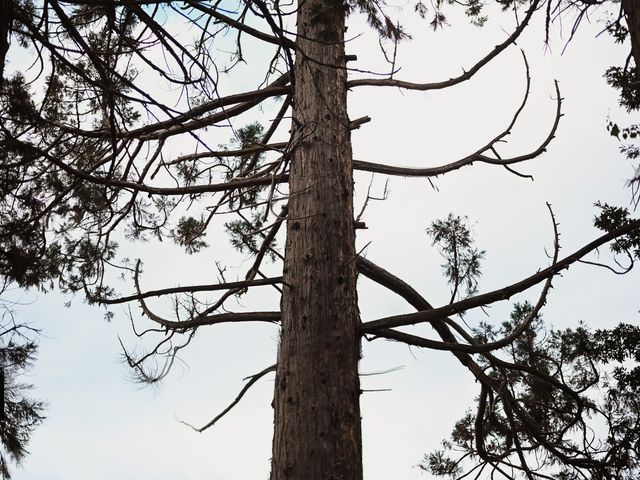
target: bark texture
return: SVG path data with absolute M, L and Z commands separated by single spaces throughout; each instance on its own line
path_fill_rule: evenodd
M 636 67 L 640 69 L 640 0 L 622 0 L 622 8 L 625 16 L 631 40 L 632 52 Z
M 355 237 L 353 223 L 353 190 L 350 133 L 346 102 L 346 77 L 344 43 L 344 4 L 338 0 L 312 0 L 300 3 L 297 20 L 298 32 L 296 62 L 293 81 L 294 89 L 293 137 L 296 144 L 291 160 L 289 212 L 288 216 L 282 304 L 282 325 L 274 401 L 275 423 L 271 480 L 297 479 L 312 480 L 360 480 L 362 475 L 358 364 L 360 356 L 359 315 L 357 307 Z

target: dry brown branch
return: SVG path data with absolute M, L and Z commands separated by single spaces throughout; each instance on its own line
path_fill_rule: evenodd
M 433 349 L 441 350 L 456 351 L 468 353 L 484 353 L 497 350 L 511 344 L 527 330 L 535 319 L 546 302 L 547 297 L 554 275 L 553 271 L 550 272 L 540 294 L 537 303 L 522 322 L 508 335 L 498 340 L 481 344 L 474 342 L 468 345 L 462 344 L 458 342 L 440 342 L 423 338 L 389 329 L 381 331 L 376 331 L 375 335 L 385 338 L 401 341 L 411 344 Z M 551 268 L 557 263 L 559 252 L 559 234 L 553 213 L 549 204 L 547 204 L 553 225 L 554 237 L 554 253 Z M 454 323 L 451 319 L 447 319 L 449 322 Z
M 260 31 L 230 17 L 213 8 L 209 8 L 201 3 L 191 0 L 187 0 L 184 2 L 195 9 L 208 14 L 229 26 L 234 28 L 239 31 L 246 33 L 258 39 L 274 45 L 276 45 L 294 49 L 296 48 L 295 42 L 287 38 L 274 36 Z
M 270 372 L 275 372 L 278 365 L 274 364 L 258 373 L 245 378 L 244 380 L 248 380 L 235 399 L 224 410 L 205 425 L 201 427 L 196 427 L 186 422 L 182 421 L 180 422 L 190 427 L 200 433 L 215 425 L 215 424 L 235 407 L 241 400 L 250 388 L 259 380 Z
M 177 196 L 220 192 L 255 186 L 271 185 L 274 181 L 273 176 L 261 176 L 238 178 L 219 183 L 178 187 L 156 187 L 141 183 L 97 176 L 75 168 L 65 163 L 60 159 L 49 154 L 46 151 L 29 144 L 16 141 L 22 145 L 26 150 L 30 150 L 46 159 L 66 172 L 76 177 L 94 184 L 143 192 L 151 194 L 171 196 Z M 285 174 L 274 180 L 277 183 L 284 183 L 288 181 L 288 175 Z
M 381 328 L 390 328 L 428 322 L 452 316 L 477 307 L 488 305 L 495 302 L 505 300 L 516 294 L 526 290 L 531 287 L 568 268 L 589 253 L 601 246 L 621 236 L 640 228 L 640 220 L 636 220 L 598 238 L 556 263 L 520 281 L 497 290 L 465 299 L 433 310 L 401 315 L 392 316 L 364 323 L 362 327 L 364 333 L 372 333 Z
M 483 369 L 468 354 L 455 348 L 448 348 L 472 373 L 480 383 L 485 394 L 502 398 L 505 409 L 509 411 L 511 416 L 517 416 L 525 432 L 531 436 L 568 464 L 587 467 L 600 464 L 591 458 L 583 456 L 571 456 L 550 444 L 546 437 L 537 427 L 534 420 L 522 409 L 503 383 L 485 373 Z M 364 258 L 358 258 L 358 270 L 369 278 L 399 294 L 416 308 L 429 308 L 429 303 L 416 292 L 411 286 Z M 486 352 L 481 354 L 495 367 L 525 371 L 536 376 L 549 385 L 559 389 L 573 399 L 576 409 L 572 420 L 568 420 L 562 433 L 566 433 L 581 417 L 584 407 L 583 401 L 576 392 L 566 385 L 552 377 L 529 366 L 513 364 L 497 358 L 490 353 Z M 393 330 L 383 330 L 383 336 L 414 346 L 441 349 L 443 342 L 436 342 Z M 456 327 L 454 328 L 474 347 L 474 339 L 457 324 L 449 319 L 443 321 L 435 320 L 432 325 L 443 339 L 453 338 L 446 328 L 445 322 Z M 482 427 L 476 420 L 476 441 L 482 434 Z M 509 466 L 527 471 L 526 464 L 522 467 L 506 462 Z M 497 458 L 492 459 L 486 458 L 493 462 L 506 463 Z M 455 345 L 455 339 L 444 343 Z M 516 444 L 515 453 L 520 455 L 519 448 Z M 482 453 L 482 444 L 476 447 Z M 478 409 L 483 411 L 484 406 Z M 482 396 L 479 403 L 482 404 Z
M 528 10 L 522 21 L 510 36 L 502 43 L 494 47 L 492 51 L 472 66 L 469 70 L 465 70 L 463 74 L 445 81 L 429 83 L 417 83 L 399 80 L 391 78 L 381 79 L 358 79 L 349 81 L 347 84 L 349 88 L 361 86 L 389 86 L 413 90 L 423 91 L 441 89 L 447 88 L 471 79 L 480 69 L 486 65 L 508 47 L 515 42 L 526 27 L 534 13 L 539 6 L 541 0 L 534 0 Z
M 87 291 L 87 295 L 91 301 L 103 305 L 107 305 L 120 304 L 138 300 L 142 298 L 156 297 L 180 293 L 188 293 L 207 292 L 240 288 L 244 289 L 257 286 L 274 285 L 282 283 L 283 277 L 268 278 L 248 280 L 224 283 L 203 285 L 195 285 L 183 287 L 177 287 L 146 291 L 140 294 L 135 294 L 127 296 L 115 298 L 110 298 L 92 297 Z
M 497 158 L 489 157 L 485 153 L 489 151 L 496 154 L 494 145 L 509 133 L 522 109 L 522 105 L 513 117 L 509 127 L 476 152 L 461 159 L 442 166 L 422 168 L 406 167 L 401 167 L 357 160 L 352 161 L 355 170 L 409 177 L 430 177 L 440 175 L 471 165 L 475 162 L 503 166 L 507 166 L 533 159 L 545 152 L 548 146 L 555 136 L 562 115 L 561 111 L 562 101 L 559 89 L 558 82 L 555 82 L 556 96 L 556 112 L 553 124 L 548 135 L 539 146 L 529 153 L 509 158 Z

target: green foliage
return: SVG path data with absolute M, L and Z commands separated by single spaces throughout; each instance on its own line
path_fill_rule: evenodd
M 9 139 L 1 143 L 4 148 L 0 148 L 0 225 L 0 276 L 13 280 L 20 286 L 27 287 L 41 285 L 60 274 L 61 260 L 61 248 L 59 243 L 48 241 L 45 234 L 46 226 L 43 219 L 46 204 L 43 200 L 43 185 L 35 182 L 25 182 L 23 178 L 28 177 L 29 166 L 38 162 L 39 158 L 32 150 L 20 143 Z
M 632 145 L 626 144 L 628 145 L 621 145 L 620 149 L 621 153 L 623 153 L 626 158 L 633 160 L 638 159 L 640 156 L 640 148 L 636 145 Z
M 452 299 L 461 295 L 459 288 L 464 286 L 466 297 L 477 292 L 479 278 L 481 274 L 480 264 L 485 255 L 484 251 L 479 250 L 473 246 L 473 239 L 467 217 L 454 216 L 451 212 L 445 220 L 435 220 L 426 231 L 432 240 L 432 245 L 437 245 L 446 262 L 442 266 L 444 274 L 452 288 Z
M 426 454 L 422 462 L 417 467 L 424 471 L 437 476 L 449 476 L 453 477 L 458 475 L 461 473 L 461 469 L 458 463 L 446 455 L 444 451 L 439 450 Z
M 640 69 L 637 67 L 627 67 L 625 68 L 612 66 L 606 71 L 605 76 L 608 83 L 613 87 L 620 90 L 620 97 L 619 101 L 620 105 L 624 107 L 630 112 L 640 108 Z
M 629 30 L 627 26 L 617 20 L 607 22 L 606 30 L 614 39 L 616 43 L 623 44 L 627 39 L 629 34 Z
M 37 117 L 36 107 L 31 99 L 31 92 L 26 84 L 25 79 L 21 73 L 17 73 L 11 78 L 5 81 L 2 85 L 2 93 L 6 103 L 3 105 L 7 116 L 11 118 L 16 124 L 26 126 L 31 125 Z
M 204 149 L 208 139 L 197 130 L 212 125 L 207 120 L 214 107 L 188 112 L 184 104 L 202 107 L 219 96 L 216 73 L 213 26 L 226 28 L 202 12 L 189 13 L 190 5 L 146 5 L 136 2 L 86 2 L 82 5 L 14 1 L 19 17 L 12 27 L 18 42 L 46 53 L 47 66 L 39 80 L 18 74 L 3 82 L 0 99 L 0 275 L 26 287 L 58 284 L 66 292 L 86 291 L 90 301 L 114 296 L 114 291 L 103 283 L 107 265 L 131 271 L 125 262 L 116 262 L 117 243 L 112 240 L 122 233 L 130 240 L 170 238 L 192 255 L 206 247 L 206 230 L 215 213 L 238 213 L 239 219 L 225 223 L 233 247 L 250 255 L 266 253 L 275 259 L 275 242 L 265 243 L 273 193 L 264 187 L 241 188 L 218 194 L 200 193 L 213 183 L 258 175 L 268 179 L 284 171 L 288 153 L 270 165 L 255 147 L 270 141 L 261 124 L 253 123 L 236 130 L 230 145 L 240 153 L 206 151 L 180 159 L 163 159 L 168 131 L 193 134 Z M 449 455 L 455 448 L 467 453 L 472 460 L 512 459 L 518 444 L 534 454 L 544 450 L 540 438 L 525 433 L 524 425 L 510 418 L 504 394 L 509 393 L 554 446 L 571 453 L 592 447 L 574 444 L 570 435 L 579 429 L 583 411 L 600 414 L 610 421 L 611 438 L 604 442 L 612 453 L 611 471 L 634 468 L 634 452 L 627 446 L 638 440 L 627 432 L 637 426 L 633 413 L 638 391 L 638 369 L 623 362 L 637 361 L 637 332 L 630 328 L 601 334 L 586 331 L 547 332 L 538 316 L 516 340 L 499 354 L 512 362 L 506 366 L 488 355 L 479 355 L 480 370 L 503 387 L 476 419 L 471 413 L 455 424 L 450 442 L 444 442 L 443 449 L 425 457 L 425 469 L 437 475 L 458 475 L 463 465 Z M 477 293 L 484 251 L 475 248 L 467 218 L 449 215 L 447 219 L 434 221 L 427 232 L 444 257 L 443 271 L 451 286 L 452 299 Z M 3 425 L 0 436 L 12 460 L 21 460 L 30 431 L 41 419 L 42 404 L 24 398 L 18 386 L 11 420 L 16 427 Z M 346 10 L 363 13 L 380 38 L 396 42 L 410 37 L 391 17 L 383 0 L 348 0 Z M 481 25 L 487 21 L 482 0 L 437 0 L 428 7 L 418 0 L 414 10 L 423 18 L 433 9 L 433 28 L 445 26 L 444 6 L 461 5 L 474 24 Z M 144 86 L 135 85 L 137 64 L 144 64 L 181 93 L 175 104 L 155 101 Z M 194 30 L 202 28 L 189 43 L 164 31 L 162 22 L 146 18 L 165 8 L 184 16 L 197 14 L 203 21 L 193 21 Z M 588 398 L 578 401 L 557 383 L 583 393 L 599 381 L 593 362 L 608 364 L 609 358 L 625 365 L 612 365 L 613 381 L 603 386 L 608 391 L 604 406 L 597 406 Z M 483 323 L 473 332 L 477 341 L 489 342 L 510 334 L 532 313 L 532 306 L 518 303 L 510 320 L 497 327 Z M 12 360 L 18 372 L 36 352 L 34 343 L 5 340 L 0 355 Z M 175 307 L 191 319 L 224 309 L 224 298 L 212 304 L 202 302 L 193 294 L 184 302 L 176 298 Z M 611 70 L 611 81 L 633 100 L 635 76 L 627 78 L 631 70 Z M 598 226 L 608 231 L 630 220 L 628 212 L 609 208 Z M 617 252 L 629 251 L 638 257 L 638 239 L 630 234 L 613 245 Z M 209 202 L 201 215 L 186 216 L 180 203 Z M 182 346 L 170 342 L 177 328 L 154 351 L 165 351 L 170 359 Z M 176 179 L 175 202 L 160 194 L 157 186 Z M 529 0 L 497 0 L 504 10 L 530 4 Z M 164 63 L 144 54 L 149 49 L 163 48 Z M 150 120 L 134 134 L 143 113 Z M 627 34 L 619 27 L 614 34 L 620 41 Z M 560 470 L 558 475 L 571 478 L 573 470 Z M 556 460 L 542 456 L 545 465 L 556 465 Z M 276 58 L 269 68 L 276 72 L 281 66 Z M 147 356 L 138 362 L 125 357 L 137 369 Z M 320 6 L 315 15 L 327 15 Z M 482 423 L 481 439 L 476 426 Z
M 385 11 L 386 3 L 382 0 L 348 0 L 345 4 L 347 8 L 348 12 L 356 11 L 365 15 L 370 26 L 379 34 L 381 38 L 396 41 L 406 40 L 411 38 L 399 23 L 394 21 Z
M 264 224 L 264 218 L 261 212 L 257 211 L 252 214 L 250 219 L 244 218 L 225 223 L 225 227 L 230 237 L 231 244 L 240 252 L 255 255 L 260 251 L 261 245 L 260 241 L 264 236 L 263 230 Z M 269 257 L 275 261 L 275 255 L 272 250 L 276 247 L 275 239 L 271 244 L 271 248 L 269 251 Z
M 166 223 L 166 214 L 174 206 L 162 198 L 144 199 L 107 184 L 82 180 L 74 172 L 106 180 L 126 178 L 132 165 L 124 157 L 112 163 L 108 160 L 117 148 L 116 142 L 104 135 L 71 135 L 75 128 L 82 133 L 92 123 L 96 129 L 129 128 L 137 122 L 139 115 L 128 96 L 137 71 L 128 64 L 133 47 L 139 45 L 140 36 L 132 37 L 136 19 L 127 8 L 96 5 L 75 7 L 69 18 L 79 32 L 84 32 L 96 58 L 70 54 L 50 57 L 50 71 L 40 93 L 31 91 L 42 82 L 27 82 L 22 74 L 16 74 L 2 83 L 0 95 L 0 193 L 0 275 L 23 287 L 52 288 L 57 281 L 62 290 L 77 291 L 102 282 L 105 262 L 114 260 L 116 245 L 109 237 L 119 223 L 128 224 L 132 236 L 142 238 L 148 231 L 160 236 Z M 17 18 L 31 18 L 24 14 L 31 8 L 35 17 L 39 14 L 29 2 L 16 2 Z M 105 22 L 105 14 L 115 11 L 115 23 Z M 55 42 L 66 42 L 69 34 L 57 36 Z
M 629 224 L 632 220 L 630 213 L 627 208 L 611 206 L 605 203 L 596 202 L 595 206 L 600 209 L 600 213 L 595 219 L 594 223 L 597 228 L 608 233 Z M 637 229 L 627 234 L 616 238 L 610 245 L 611 250 L 617 254 L 625 253 L 640 261 L 640 233 Z
M 3 311 L 0 320 L 0 367 L 4 383 L 4 410 L 5 418 L 0 421 L 0 478 L 7 480 L 11 478 L 9 467 L 11 463 L 19 465 L 28 452 L 27 446 L 33 430 L 44 420 L 42 413 L 45 407 L 44 403 L 30 398 L 26 394 L 31 386 L 18 382 L 17 377 L 27 369 L 35 359 L 37 347 L 34 341 L 29 337 L 29 330 L 26 326 L 15 323 L 11 309 L 11 305 L 0 298 L 0 307 Z
M 122 138 L 137 125 L 143 110 L 152 118 L 161 114 L 173 115 L 172 110 L 157 102 L 135 84 L 137 73 L 134 60 L 140 60 L 166 79 L 180 85 L 187 97 L 211 101 L 211 91 L 203 87 L 209 78 L 204 64 L 208 54 L 203 49 L 197 57 L 191 45 L 181 48 L 175 67 L 184 78 L 150 63 L 144 52 L 159 45 L 140 34 L 139 27 L 153 10 L 146 7 L 102 4 L 65 5 L 63 15 L 46 6 L 44 10 L 29 2 L 17 1 L 14 38 L 20 38 L 18 31 L 35 32 L 39 16 L 46 12 L 51 17 L 41 23 L 53 22 L 62 34 L 52 35 L 50 48 L 56 52 L 48 60 L 46 73 L 39 82 L 27 81 L 21 73 L 5 80 L 0 87 L 0 220 L 0 275 L 23 287 L 53 288 L 57 284 L 64 292 L 91 291 L 98 297 L 114 292 L 103 284 L 105 267 L 128 268 L 115 262 L 117 245 L 112 238 L 117 235 L 136 241 L 170 238 L 191 254 L 206 247 L 206 228 L 211 216 L 183 216 L 176 221 L 172 217 L 183 198 L 174 201 L 162 195 L 141 195 L 133 189 L 120 188 L 118 182 L 150 182 L 156 174 L 177 175 L 184 187 L 263 173 L 264 154 L 259 152 L 222 157 L 214 166 L 199 158 L 178 163 L 173 166 L 159 164 L 155 172 L 147 171 L 157 156 L 144 168 L 133 161 L 157 146 L 157 155 L 162 155 L 161 144 Z M 249 210 L 256 219 L 263 219 L 267 210 L 257 213 L 265 187 L 251 187 L 231 191 L 223 202 L 227 210 Z M 260 124 L 253 123 L 237 130 L 231 144 L 233 149 L 245 149 L 262 145 L 264 130 Z M 237 234 L 236 243 L 246 249 L 252 235 L 249 231 L 231 227 Z M 75 54 L 84 47 L 75 42 L 80 36 L 92 54 Z M 25 42 L 39 44 L 29 35 L 24 36 Z M 194 201 L 203 195 L 195 194 L 188 199 Z
M 438 0 L 435 2 L 431 2 L 434 11 L 429 25 L 435 30 L 449 25 L 444 10 L 444 6 L 463 6 L 465 14 L 473 25 L 480 27 L 484 26 L 489 18 L 485 13 L 487 3 L 482 0 L 467 0 L 463 1 L 451 0 Z M 528 0 L 496 0 L 496 3 L 500 6 L 503 11 L 523 6 L 527 7 L 531 2 Z M 415 10 L 421 18 L 426 18 L 429 9 L 420 1 L 415 6 Z
M 478 359 L 479 364 L 490 377 L 502 383 L 506 397 L 513 398 L 511 402 L 499 395 L 492 396 L 482 409 L 478 403 L 478 413 L 467 413 L 454 427 L 450 442 L 443 442 L 443 450 L 426 455 L 420 467 L 438 476 L 458 476 L 464 471 L 500 466 L 501 472 L 509 472 L 509 479 L 529 478 L 526 470 L 534 471 L 553 479 L 626 480 L 636 479 L 640 471 L 637 449 L 640 442 L 640 328 L 623 323 L 613 329 L 590 331 L 582 325 L 576 329 L 558 330 L 548 329 L 538 315 L 521 337 L 499 353 L 482 355 Z M 475 329 L 475 340 L 482 343 L 504 337 L 514 330 L 534 309 L 529 303 L 515 304 L 510 320 L 497 328 L 483 322 Z M 585 423 L 585 414 L 606 425 L 606 434 L 602 435 Z M 509 412 L 517 407 L 535 427 L 534 433 Z M 573 465 L 565 459 L 579 453 L 592 460 Z M 517 451 L 523 454 L 529 464 L 524 468 Z M 553 444 L 555 451 L 546 450 L 545 442 Z
M 238 211 L 240 218 L 225 223 L 225 228 L 230 237 L 230 242 L 238 251 L 252 255 L 256 255 L 260 250 L 264 236 L 264 230 L 268 227 L 265 223 L 269 207 L 268 202 L 261 201 L 261 195 L 265 187 L 258 186 L 234 190 L 230 195 L 229 205 Z M 256 169 L 260 168 L 264 160 L 264 154 L 248 152 L 225 160 L 225 164 L 228 168 L 227 179 L 251 175 Z M 230 142 L 234 149 L 243 150 L 262 144 L 264 129 L 261 124 L 254 122 L 237 130 L 236 135 Z M 271 243 L 269 256 L 274 259 L 273 247 L 275 247 L 275 240 Z M 240 210 L 249 210 L 249 216 L 242 214 Z
M 635 162 L 640 158 L 640 145 L 637 143 L 640 138 L 640 125 L 634 124 L 621 128 L 617 123 L 609 119 L 607 123 L 607 130 L 611 136 L 615 136 L 620 142 L 619 147 L 620 151 L 626 159 Z M 632 177 L 627 181 L 627 186 L 631 187 L 634 207 L 637 207 L 640 200 L 640 166 L 636 166 L 636 169 Z
M 228 168 L 226 178 L 230 180 L 235 177 L 249 175 L 259 166 L 264 157 L 264 154 L 249 153 L 223 160 Z M 230 142 L 234 149 L 242 150 L 261 145 L 264 128 L 259 122 L 253 122 L 237 130 L 235 137 Z M 253 204 L 261 189 L 260 187 L 239 190 L 234 200 L 240 206 Z
M 89 118 L 105 126 L 105 114 L 116 108 L 122 125 L 132 126 L 138 115 L 123 97 L 127 89 L 122 78 L 130 78 L 135 74 L 131 69 L 110 84 L 117 97 L 107 107 L 103 89 L 87 77 L 100 77 L 101 73 L 77 56 L 66 62 L 53 56 L 50 63 L 51 72 L 46 78 L 41 103 L 37 107 L 33 100 L 36 96 L 22 74 L 17 74 L 3 82 L 0 91 L 0 118 L 3 126 L 0 135 L 0 275 L 23 287 L 45 287 L 57 280 L 64 289 L 75 291 L 90 283 L 100 281 L 103 262 L 113 259 L 115 244 L 107 239 L 101 244 L 95 241 L 101 236 L 101 229 L 119 213 L 116 206 L 119 194 L 106 186 L 80 180 L 65 168 L 57 168 L 54 159 L 68 167 L 98 177 L 105 178 L 119 174 L 119 168 L 105 165 L 104 158 L 113 146 L 109 139 L 65 136 L 60 134 L 60 123 L 67 129 L 82 128 Z M 113 63 L 118 55 L 115 39 L 107 40 L 107 34 L 98 34 L 93 41 L 98 42 L 106 61 L 113 51 Z M 19 2 L 14 6 L 23 14 L 30 4 L 26 2 Z M 80 23 L 78 29 L 89 28 L 88 24 Z
M 640 65 L 638 65 L 639 58 L 632 58 L 638 53 L 634 53 L 629 55 L 624 67 L 617 66 L 613 66 L 608 69 L 605 74 L 606 79 L 609 84 L 620 91 L 619 103 L 629 111 L 640 109 Z M 633 36 L 640 34 L 640 32 L 634 31 L 630 31 L 629 26 L 625 24 L 623 19 L 629 14 L 625 12 L 626 5 L 622 4 L 619 10 L 620 14 L 615 16 L 606 23 L 606 30 L 613 38 L 616 43 L 622 44 L 634 41 Z M 584 5 L 584 11 L 597 6 L 597 2 L 591 2 L 588 0 L 580 0 Z M 634 25 L 633 29 L 638 29 Z
M 72 292 L 76 292 L 84 289 L 91 285 L 101 284 L 104 272 L 104 264 L 112 261 L 115 257 L 118 244 L 113 241 L 99 242 L 95 242 L 91 236 L 86 236 L 77 240 L 66 238 L 66 249 L 65 262 L 68 267 L 66 274 L 60 278 L 60 285 L 63 291 Z
M 191 217 L 182 217 L 179 221 L 177 227 L 172 231 L 171 235 L 174 241 L 185 249 L 188 254 L 193 254 L 198 252 L 203 248 L 207 247 L 208 245 L 205 241 L 201 239 L 205 234 L 206 224 L 204 220 Z

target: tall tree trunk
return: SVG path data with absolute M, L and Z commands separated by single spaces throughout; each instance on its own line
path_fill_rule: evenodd
M 636 68 L 640 69 L 640 0 L 622 0 L 622 6 L 630 36 L 632 50 L 632 54 L 634 59 Z
M 291 160 L 290 189 L 284 274 L 285 285 L 282 300 L 282 325 L 275 390 L 275 426 L 271 480 L 293 479 L 297 480 L 362 479 L 358 362 L 360 357 L 359 317 L 356 287 L 355 236 L 353 222 L 353 189 L 350 134 L 346 102 L 346 79 L 344 41 L 345 9 L 341 0 L 311 0 L 300 3 L 297 16 L 298 46 L 294 75 L 293 135 L 295 146 Z
M 13 0 L 0 0 L 0 88 L 3 84 L 4 76 L 4 70 L 6 55 L 8 51 L 13 13 Z

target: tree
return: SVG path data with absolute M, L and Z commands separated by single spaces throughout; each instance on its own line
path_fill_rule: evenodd
M 366 226 L 353 210 L 353 171 L 431 178 L 479 163 L 502 166 L 519 175 L 514 166 L 542 155 L 553 140 L 561 117 L 562 97 L 556 84 L 556 116 L 547 136 L 534 150 L 506 158 L 498 148 L 515 126 L 529 96 L 529 69 L 523 100 L 507 127 L 468 156 L 439 167 L 407 168 L 351 159 L 351 131 L 369 120 L 348 117 L 347 90 L 374 86 L 429 91 L 466 82 L 518 39 L 534 15 L 551 3 L 502 0 L 497 3 L 518 13 L 513 33 L 461 75 L 441 82 L 417 83 L 396 79 L 395 46 L 411 37 L 380 2 L 318 0 L 297 5 L 251 1 L 230 8 L 214 2 L 51 0 L 42 4 L 17 0 L 11 2 L 11 43 L 35 50 L 35 70 L 14 73 L 2 82 L 0 173 L 2 177 L 0 273 L 23 287 L 52 288 L 56 283 L 64 292 L 84 292 L 89 301 L 106 306 L 134 301 L 154 326 L 139 335 L 160 335 L 159 343 L 143 356 L 125 355 L 142 381 L 154 382 L 164 377 L 179 350 L 187 346 L 199 328 L 227 322 L 279 322 L 280 336 L 277 362 L 252 377 L 238 397 L 266 373 L 276 370 L 274 397 L 275 427 L 271 478 L 362 478 L 358 363 L 362 338 L 399 341 L 409 345 L 452 352 L 482 386 L 480 403 L 498 408 L 499 422 L 483 407 L 473 427 L 480 458 L 498 469 L 501 461 L 529 478 L 538 475 L 527 459 L 540 447 L 572 475 L 608 476 L 621 468 L 635 469 L 635 463 L 623 464 L 587 442 L 577 445 L 571 442 L 579 429 L 588 430 L 586 416 L 597 411 L 575 382 L 550 369 L 554 358 L 533 366 L 501 359 L 492 352 L 528 343 L 555 276 L 610 241 L 619 252 L 637 260 L 639 222 L 617 210 L 616 221 L 601 227 L 607 232 L 566 257 L 559 256 L 557 223 L 550 208 L 554 234 L 554 252 L 549 266 L 504 288 L 476 295 L 482 252 L 474 248 L 465 220 L 454 216 L 432 224 L 430 233 L 445 255 L 445 272 L 452 285 L 451 302 L 435 309 L 419 292 L 355 250 L 355 232 Z M 233 244 L 254 258 L 242 281 L 227 281 L 220 265 L 218 283 L 145 291 L 141 288 L 142 264 L 119 258 L 118 240 L 171 239 L 191 254 L 206 248 L 219 214 L 236 213 L 237 218 L 224 224 Z M 355 58 L 345 52 L 345 18 L 362 13 L 379 36 L 392 73 L 380 75 L 350 67 Z M 535 306 L 521 305 L 513 322 L 501 331 L 471 332 L 452 317 L 503 300 L 541 284 L 543 289 Z M 403 297 L 418 312 L 362 322 L 358 311 L 356 280 L 359 273 Z M 244 62 L 243 50 L 258 43 L 272 54 L 257 88 L 240 93 L 228 91 L 221 79 Z M 281 299 L 276 311 L 228 312 L 229 300 L 263 284 L 275 287 Z M 535 402 L 521 383 L 532 378 L 552 393 L 557 414 L 551 429 L 539 429 Z M 275 114 L 269 127 L 244 122 L 244 114 L 261 105 Z M 135 293 L 123 296 L 113 288 L 113 271 L 132 275 Z M 229 124 L 235 138 L 227 147 L 211 147 L 219 138 L 206 130 Z M 507 448 L 481 446 L 497 423 L 505 434 Z M 157 312 L 151 297 L 172 297 L 172 318 Z M 429 323 L 439 339 L 427 338 L 400 328 Z M 268 260 L 283 261 L 282 275 L 267 276 Z M 628 436 L 613 436 L 614 449 L 628 453 Z M 469 15 L 481 24 L 479 1 L 466 2 Z M 146 367 L 158 355 L 166 360 L 156 372 Z M 171 87 L 174 95 L 155 91 L 159 79 Z M 273 142 L 283 130 L 287 118 L 292 119 L 284 142 Z M 438 26 L 446 20 L 436 8 L 431 24 Z M 232 47 L 234 52 L 227 63 L 219 55 Z M 418 1 L 416 12 L 426 17 L 428 8 Z M 189 23 L 193 34 L 174 24 L 179 20 Z M 280 231 L 287 224 L 283 251 Z M 222 292 L 218 298 L 201 295 Z
M 26 448 L 33 430 L 43 419 L 42 413 L 44 406 L 42 402 L 30 399 L 24 394 L 31 386 L 17 382 L 18 375 L 28 368 L 35 357 L 37 348 L 31 337 L 37 332 L 25 325 L 16 322 L 13 309 L 16 305 L 8 300 L 3 298 L 1 302 L 2 313 L 0 320 L 0 478 L 7 479 L 11 478 L 9 467 L 10 462 L 21 463 L 27 452 Z M 4 284 L 0 289 L 0 293 L 5 294 L 8 286 Z
M 622 0 L 615 16 L 607 22 L 605 30 L 619 43 L 630 43 L 630 50 L 623 67 L 613 66 L 606 71 L 606 77 L 609 84 L 620 91 L 620 103 L 628 112 L 637 111 L 640 107 L 640 5 L 636 2 L 629 0 Z M 621 129 L 617 122 L 609 121 L 608 128 L 611 135 L 618 138 L 623 137 L 623 142 L 620 147 L 621 151 L 627 159 L 634 161 L 638 158 L 638 150 L 632 141 L 637 137 L 638 125 L 632 124 Z M 578 8 L 579 12 L 573 31 L 577 28 L 582 18 L 588 17 L 590 11 L 608 3 L 604 1 L 581 0 L 577 2 L 568 2 L 570 6 Z M 628 184 L 633 188 L 633 194 L 636 208 L 640 199 L 638 195 L 638 182 L 640 182 L 640 165 L 638 165 Z
M 624 67 L 611 67 L 607 73 L 608 82 L 621 91 L 621 104 L 632 111 L 640 107 L 639 98 L 640 93 L 638 85 L 640 81 L 640 6 L 635 2 L 628 0 L 621 0 L 618 17 L 606 27 L 618 42 L 623 42 L 628 39 L 631 46 L 631 50 L 625 63 Z M 585 5 L 585 13 L 590 5 Z

